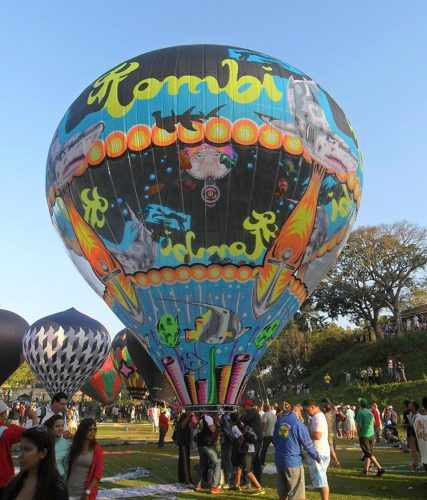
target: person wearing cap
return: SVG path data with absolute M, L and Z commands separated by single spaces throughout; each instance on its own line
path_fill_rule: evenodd
M 3 400 L 0 400 L 0 499 L 3 490 L 14 475 L 14 470 L 11 453 L 11 446 L 19 442 L 23 433 L 26 429 L 25 428 L 14 424 L 6 425 L 9 408 Z M 32 408 L 28 408 L 28 415 L 33 422 L 33 426 L 38 424 L 38 418 L 35 412 Z
M 360 408 L 356 416 L 356 421 L 359 438 L 359 443 L 363 453 L 364 468 L 363 473 L 367 476 L 371 463 L 372 462 L 377 468 L 377 476 L 382 476 L 385 472 L 373 453 L 375 431 L 374 430 L 374 417 L 368 406 L 368 401 L 362 398 L 359 400 Z
M 282 500 L 293 499 L 297 500 L 305 499 L 305 482 L 304 469 L 302 459 L 302 454 L 305 450 L 311 458 L 316 461 L 320 461 L 319 455 L 315 448 L 307 428 L 303 422 L 301 405 L 295 405 L 291 411 L 281 414 L 277 419 L 274 430 L 273 440 L 273 444 L 275 448 L 275 461 L 277 472 L 277 487 L 279 499 Z
M 336 424 L 336 411 L 335 407 L 331 401 L 327 397 L 321 401 L 322 405 L 322 409 L 327 421 L 328 427 L 328 440 L 330 449 L 330 453 L 333 463 L 336 467 L 340 467 L 340 463 L 336 454 L 336 438 L 335 434 Z

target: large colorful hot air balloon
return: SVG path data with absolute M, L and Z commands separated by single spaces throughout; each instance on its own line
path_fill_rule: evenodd
M 127 341 L 126 328 L 117 334 L 113 340 L 111 349 L 112 349 L 113 362 L 116 369 L 122 378 L 127 390 L 133 399 L 144 399 L 147 395 L 147 387 L 136 366 L 128 350 Z
M 151 401 L 157 401 L 161 400 L 170 401 L 175 397 L 174 392 L 167 378 L 157 366 L 147 352 L 143 344 L 140 340 L 140 337 L 128 329 L 121 330 L 125 343 L 131 358 L 133 361 L 148 390 Z
M 58 126 L 49 151 L 47 166 L 47 197 L 51 217 L 79 271 L 128 328 L 134 330 L 160 370 L 167 375 L 183 405 L 195 407 L 235 405 L 249 375 L 270 344 L 333 265 L 344 245 L 361 203 L 362 159 L 354 131 L 340 107 L 323 88 L 300 70 L 270 56 L 242 48 L 206 45 L 165 48 L 133 58 L 100 75 L 73 103 Z
M 122 388 L 122 380 L 114 365 L 113 354 L 110 352 L 101 368 L 94 373 L 84 385 L 81 390 L 85 394 L 99 402 L 106 405 L 113 403 L 119 394 Z
M 50 395 L 60 392 L 64 392 L 70 397 L 102 366 L 108 354 L 110 345 L 110 337 L 104 326 L 97 321 L 72 308 L 64 311 L 42 318 L 29 327 L 23 339 L 23 353 L 32 370 L 36 373 Z
M 0 385 L 7 380 L 20 365 L 22 361 L 22 339 L 28 327 L 28 323 L 20 316 L 10 311 L 0 309 Z

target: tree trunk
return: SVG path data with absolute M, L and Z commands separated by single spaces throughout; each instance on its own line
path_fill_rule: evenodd
M 400 337 L 404 335 L 404 331 L 401 327 L 400 305 L 400 300 L 398 295 L 395 299 L 394 304 L 394 310 L 393 312 L 395 324 L 395 329 L 396 335 Z

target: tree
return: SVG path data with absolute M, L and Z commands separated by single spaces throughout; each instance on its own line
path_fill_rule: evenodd
M 37 378 L 35 374 L 31 370 L 30 366 L 24 361 L 17 370 L 4 382 L 3 386 L 7 386 L 11 388 L 23 388 L 30 385 L 33 386 L 37 382 Z
M 427 264 L 427 229 L 405 222 L 400 222 L 389 225 L 362 227 L 353 233 L 354 241 L 359 253 L 358 258 L 362 263 L 369 277 L 383 294 L 383 299 L 386 306 L 393 314 L 395 326 L 398 334 L 402 331 L 400 315 L 402 295 L 409 293 L 421 280 L 420 274 L 425 268 Z
M 321 284 L 314 296 L 317 306 L 331 317 L 348 316 L 358 325 L 366 324 L 371 334 L 372 341 L 383 334 L 378 322 L 381 309 L 389 309 L 393 315 L 397 331 L 400 332 L 400 318 L 401 298 L 419 282 L 420 272 L 427 266 L 427 230 L 406 222 L 400 222 L 390 225 L 362 227 L 351 233 L 349 240 L 340 257 L 337 266 Z
M 360 254 L 360 240 L 357 230 L 350 235 L 347 245 L 342 252 L 336 266 L 322 282 L 314 293 L 312 298 L 317 308 L 325 313 L 332 319 L 336 319 L 340 316 L 348 317 L 358 326 L 366 325 L 370 334 L 370 338 L 374 341 L 383 335 L 378 323 L 380 312 L 386 305 L 382 291 L 371 277 Z

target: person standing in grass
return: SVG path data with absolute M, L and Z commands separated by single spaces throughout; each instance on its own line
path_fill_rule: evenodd
M 311 418 L 309 426 L 311 438 L 319 455 L 319 462 L 310 457 L 307 460 L 308 465 L 313 487 L 320 490 L 321 500 L 329 500 L 329 488 L 327 476 L 327 471 L 330 461 L 330 450 L 328 438 L 328 426 L 326 418 L 324 414 L 320 409 L 317 403 L 313 400 L 308 400 L 303 403 L 304 409 Z
M 159 436 L 158 447 L 161 448 L 164 446 L 164 440 L 169 428 L 169 419 L 166 412 L 166 408 L 162 407 L 159 419 Z
M 423 409 L 419 412 L 414 421 L 414 428 L 420 453 L 422 465 L 427 472 L 427 397 L 423 397 L 422 402 Z
M 374 417 L 372 413 L 368 408 L 368 401 L 362 398 L 359 400 L 360 408 L 356 416 L 356 421 L 360 446 L 363 452 L 363 457 L 364 465 L 363 474 L 368 475 L 371 462 L 377 467 L 377 476 L 382 476 L 385 472 L 373 453 L 375 432 L 374 429 Z
M 292 499 L 299 500 L 305 499 L 305 482 L 304 469 L 302 459 L 302 454 L 304 450 L 310 455 L 313 460 L 320 461 L 320 457 L 314 446 L 313 442 L 310 437 L 308 430 L 302 420 L 301 409 L 300 405 L 295 405 L 292 411 L 280 415 L 277 419 L 274 431 L 273 442 L 275 449 L 275 461 L 277 472 L 277 488 L 279 499 L 284 500 Z
M 328 438 L 331 458 L 334 466 L 339 467 L 341 465 L 338 458 L 336 454 L 336 438 L 335 434 L 336 424 L 336 410 L 334 405 L 330 400 L 326 398 L 322 400 L 323 407 L 322 408 L 328 424 Z
M 55 456 L 57 469 L 62 478 L 65 478 L 67 470 L 69 454 L 71 446 L 71 440 L 64 438 L 64 421 L 62 415 L 56 414 L 49 418 L 44 424 L 51 433 L 54 440 Z

